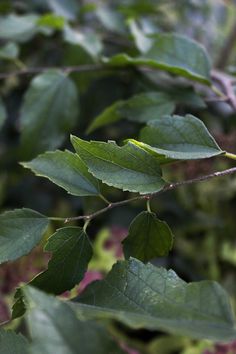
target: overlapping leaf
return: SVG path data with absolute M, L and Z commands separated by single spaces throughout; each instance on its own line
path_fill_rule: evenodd
M 29 344 L 25 338 L 20 334 L 16 334 L 15 332 L 11 331 L 6 331 L 2 329 L 0 329 L 0 354 L 24 354 L 28 353 L 29 348 Z
M 70 132 L 75 123 L 78 116 L 79 100 L 76 85 L 65 74 L 57 70 L 52 70 L 37 76 L 33 79 L 25 97 L 21 113 L 22 144 L 24 151 L 24 156 L 28 157 L 43 152 L 47 149 L 53 149 L 59 146 L 64 141 L 66 134 Z
M 87 167 L 79 157 L 79 156 L 72 153 L 68 151 L 56 151 L 54 152 L 47 152 L 37 157 L 31 161 L 26 163 L 22 163 L 23 166 L 30 169 L 38 176 L 46 177 L 54 183 L 65 189 L 69 193 L 78 196 L 82 196 L 99 195 L 99 187 L 98 182 L 88 171 Z
M 143 149 L 130 142 L 122 147 L 117 146 L 114 142 L 97 142 L 95 141 L 87 142 L 72 135 L 72 143 L 75 149 L 78 154 L 88 167 L 89 171 L 97 178 L 108 185 L 134 192 L 138 192 L 142 194 L 151 193 L 158 191 L 164 187 L 165 183 L 161 175 L 161 170 L 157 159 Z
M 87 268 L 89 262 L 92 256 L 92 247 L 87 235 L 82 228 L 76 227 L 66 227 L 58 230 L 50 237 L 45 247 L 45 251 L 52 252 L 52 257 L 48 265 L 48 269 L 34 278 L 30 284 L 39 288 L 47 292 L 52 293 L 57 295 L 71 289 L 81 281 Z
M 151 48 L 141 57 L 131 57 L 126 54 L 118 54 L 110 58 L 105 58 L 104 62 L 109 65 L 114 66 L 125 66 L 129 65 L 134 66 L 146 66 L 164 71 L 191 79 L 208 85 L 210 84 L 210 64 L 208 56 L 204 48 L 198 43 L 189 38 L 174 34 L 162 34 L 164 33 L 155 35 L 155 40 Z
M 227 294 L 219 284 L 213 281 L 203 281 L 188 284 L 179 278 L 174 271 L 156 267 L 150 264 L 145 265 L 139 261 L 131 258 L 129 261 L 119 261 L 105 279 L 89 285 L 79 299 L 79 303 L 72 304 L 73 308 L 77 309 L 78 316 L 81 318 L 110 318 L 118 320 L 127 325 L 133 328 L 146 328 L 152 330 L 157 330 L 166 331 L 170 333 L 188 336 L 201 339 L 203 338 L 218 341 L 228 341 L 236 339 L 236 327 L 232 310 Z
M 112 339 L 110 335 L 102 325 L 90 322 L 79 321 L 75 314 L 67 304 L 40 291 L 28 286 L 24 288 L 24 294 L 28 306 L 27 317 L 27 324 L 30 331 L 32 342 L 30 347 L 33 354 L 50 354 L 54 353 L 61 354 L 111 354 L 120 354 L 124 353 Z
M 43 215 L 37 212 L 30 209 L 17 209 L 15 210 L 6 212 L 0 215 L 0 263 L 16 259 L 20 257 L 29 253 L 39 242 L 48 225 L 48 219 Z
M 222 151 L 201 120 L 191 115 L 186 115 L 185 117 L 181 116 L 166 116 L 154 121 L 150 121 L 147 127 L 143 128 L 140 135 L 140 140 L 148 145 L 141 144 L 142 147 L 157 154 L 164 155 L 168 158 L 176 160 L 199 159 L 207 158 L 219 155 L 223 153 Z
M 123 246 L 124 252 L 126 258 L 133 257 L 145 262 L 157 257 L 166 256 L 169 252 L 172 247 L 173 241 L 173 236 L 171 231 L 169 227 L 165 222 L 158 219 L 154 213 L 144 211 L 137 216 L 132 222 L 130 226 L 128 235 L 123 242 Z

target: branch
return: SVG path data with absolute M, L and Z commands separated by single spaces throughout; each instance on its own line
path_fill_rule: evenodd
M 212 79 L 216 80 L 222 87 L 226 96 L 226 103 L 227 101 L 236 112 L 236 97 L 234 92 L 233 83 L 231 77 L 224 73 L 213 70 L 211 73 L 211 75 Z
M 117 202 L 111 203 L 108 206 L 101 209 L 91 214 L 87 215 L 73 217 L 65 218 L 49 218 L 52 220 L 60 220 L 65 222 L 63 223 L 68 223 L 72 221 L 81 220 L 90 220 L 114 208 L 119 207 L 132 202 L 139 200 L 149 200 L 167 191 L 173 190 L 179 187 L 199 182 L 208 180 L 217 177 L 222 177 L 228 175 L 230 175 L 236 173 L 236 167 L 235 167 L 222 171 L 215 172 L 210 174 L 183 181 L 174 183 L 168 184 L 161 190 L 155 193 L 151 194 L 143 195 L 139 196 L 129 199 Z

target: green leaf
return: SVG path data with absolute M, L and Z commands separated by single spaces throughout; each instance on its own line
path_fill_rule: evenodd
M 32 340 L 31 348 L 31 352 L 35 354 L 50 354 L 54 353 L 61 354 L 120 354 L 124 353 L 112 339 L 111 336 L 102 325 L 90 322 L 79 321 L 74 313 L 66 303 L 48 295 L 32 287 L 26 286 L 23 291 L 28 305 L 27 318 L 27 324 L 29 328 Z
M 22 163 L 23 166 L 30 169 L 38 176 L 45 177 L 54 183 L 65 189 L 69 193 L 73 195 L 80 196 L 84 196 L 99 195 L 99 188 L 98 181 L 89 173 L 87 168 L 83 161 L 79 157 L 78 155 L 74 154 L 69 151 L 56 151 L 54 152 L 47 152 L 37 157 L 30 162 Z
M 125 53 L 118 54 L 110 58 L 104 58 L 104 63 L 113 66 L 125 66 L 129 65 L 136 66 L 147 66 L 152 68 L 161 70 L 187 78 L 210 86 L 210 62 L 207 54 L 204 48 L 198 43 L 191 39 L 175 34 L 162 34 L 164 33 L 155 35 L 155 41 L 152 47 L 145 54 L 145 56 L 139 57 L 131 57 Z
M 1 128 L 5 121 L 7 117 L 7 113 L 2 99 L 0 96 L 0 128 Z
M 114 123 L 119 120 L 123 118 L 122 117 L 119 111 L 119 107 L 121 107 L 123 103 L 123 101 L 117 101 L 110 106 L 108 107 L 100 114 L 94 119 L 90 125 L 87 130 L 87 134 L 88 134 L 101 127 L 108 124 Z
M 69 20 L 75 20 L 78 14 L 79 10 L 79 6 L 77 1 L 75 0 L 47 0 L 52 11 L 53 11 L 58 15 L 68 19 Z
M 79 299 L 79 303 L 70 305 L 77 310 L 79 318 L 108 318 L 118 320 L 131 327 L 137 329 L 144 328 L 152 330 L 159 330 L 199 339 L 210 339 L 216 341 L 228 341 L 236 339 L 236 330 L 233 313 L 227 294 L 219 284 L 213 281 L 202 281 L 188 284 L 179 278 L 174 271 L 156 267 L 151 264 L 145 265 L 139 261 L 131 258 L 129 261 L 118 261 L 104 280 L 95 282 L 88 286 Z
M 65 18 L 61 16 L 55 15 L 50 13 L 42 16 L 38 19 L 37 24 L 39 26 L 44 26 L 58 30 L 63 29 L 63 28 L 65 24 Z
M 192 115 L 180 116 L 175 115 L 173 116 L 166 116 L 148 123 L 148 126 L 143 128 L 140 135 L 140 140 L 148 145 L 141 144 L 142 147 L 157 154 L 165 155 L 168 158 L 176 160 L 185 160 L 209 158 L 224 153 L 217 144 L 213 137 L 210 134 L 202 121 Z
M 174 101 L 170 98 L 168 94 L 163 93 L 159 92 L 148 92 L 135 95 L 125 101 L 118 101 L 107 108 L 98 116 L 95 119 L 88 128 L 87 132 L 90 133 L 96 129 L 101 127 L 107 124 L 113 123 L 123 118 L 136 122 L 141 123 L 145 123 L 149 121 L 160 117 L 166 115 L 173 113 L 175 106 Z
M 152 39 L 147 37 L 138 26 L 135 20 L 132 19 L 128 21 L 129 28 L 132 35 L 134 39 L 136 46 L 139 50 L 140 52 L 144 53 L 148 51 L 152 46 L 153 42 Z
M 12 42 L 10 42 L 4 45 L 4 46 L 0 48 L 0 59 L 9 60 L 13 60 L 17 58 L 19 54 L 19 49 L 18 45 Z
M 120 115 L 132 121 L 143 123 L 145 123 L 151 120 L 155 120 L 164 115 L 172 114 L 175 108 L 175 104 L 168 95 L 160 92 L 148 92 L 146 93 L 139 94 L 132 97 L 123 103 L 119 109 Z
M 169 227 L 165 222 L 158 219 L 154 213 L 144 211 L 137 216 L 132 222 L 130 226 L 128 235 L 123 242 L 123 247 L 126 260 L 130 257 L 134 257 L 144 262 L 146 262 L 154 258 L 168 255 L 168 254 L 172 247 L 173 241 L 173 236 L 171 231 Z
M 6 331 L 2 329 L 0 329 L 0 354 L 24 354 L 28 353 L 29 345 L 26 339 L 20 334 L 16 334 L 15 332 L 11 331 Z
M 117 146 L 114 142 L 97 142 L 95 141 L 87 142 L 72 135 L 72 143 L 77 153 L 86 164 L 89 170 L 94 176 L 110 186 L 133 192 L 138 192 L 142 194 L 157 192 L 164 187 L 165 183 L 161 176 L 161 170 L 159 165 L 157 159 L 143 149 L 136 146 L 135 144 L 129 143 L 121 147 Z
M 37 24 L 38 16 L 36 15 L 19 15 L 11 14 L 9 15 L 0 17 L 0 39 L 6 40 L 10 41 L 25 42 L 29 40 L 35 35 L 37 31 L 37 27 L 36 22 Z
M 30 209 L 18 209 L 6 212 L 0 215 L 0 263 L 1 263 L 19 258 L 24 255 L 28 254 L 39 242 L 48 225 L 48 219 L 43 215 L 37 212 Z
M 94 32 L 93 31 L 87 32 L 79 32 L 66 25 L 63 32 L 65 41 L 71 44 L 80 46 L 86 52 L 93 58 L 97 58 L 101 52 L 103 48 L 103 46 L 99 36 Z
M 67 290 L 71 289 L 83 279 L 84 274 L 87 269 L 88 264 L 93 254 L 91 245 L 87 235 L 81 227 L 66 227 L 58 230 L 50 237 L 44 249 L 47 252 L 52 252 L 52 257 L 48 264 L 48 269 L 34 278 L 30 284 L 50 293 L 58 295 Z
M 33 79 L 25 97 L 21 113 L 22 144 L 25 154 L 30 156 L 43 152 L 48 149 L 53 149 L 61 145 L 64 140 L 67 133 L 69 133 L 75 124 L 78 116 L 79 100 L 76 85 L 63 73 L 56 70 L 52 70 L 39 75 Z

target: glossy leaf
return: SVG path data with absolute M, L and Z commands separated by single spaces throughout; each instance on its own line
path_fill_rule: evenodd
M 82 196 L 99 195 L 99 188 L 98 181 L 89 173 L 87 168 L 83 161 L 79 157 L 79 156 L 68 151 L 56 151 L 54 152 L 47 152 L 37 157 L 31 161 L 26 163 L 22 163 L 23 166 L 32 170 L 37 176 L 46 177 L 54 183 L 65 189 L 69 193 L 78 196 Z
M 18 209 L 6 212 L 0 215 L 0 263 L 16 259 L 20 257 L 29 253 L 39 242 L 47 228 L 48 224 L 48 219 L 43 215 L 37 212 L 30 209 Z
M 32 280 L 31 284 L 47 292 L 58 295 L 68 290 L 70 290 L 81 281 L 87 268 L 89 262 L 92 256 L 92 247 L 87 235 L 82 228 L 76 227 L 66 227 L 58 230 L 50 237 L 45 246 L 44 251 L 52 253 L 52 257 L 48 264 L 48 269 L 37 276 Z
M 7 331 L 0 329 L 0 354 L 26 354 L 28 353 L 29 345 L 26 339 L 20 334 L 16 334 L 15 332 L 7 330 Z
M 37 24 L 38 16 L 36 15 L 21 15 L 10 14 L 10 15 L 2 17 L 0 17 L 0 39 L 6 40 L 10 41 L 23 42 L 30 40 L 36 33 L 37 31 L 37 27 L 36 22 Z
M 189 38 L 174 34 L 165 34 L 161 34 L 155 35 L 155 41 L 151 48 L 145 54 L 145 56 L 139 57 L 131 57 L 124 53 L 116 55 L 110 58 L 104 58 L 104 62 L 112 66 L 125 66 L 129 65 L 140 66 L 147 66 L 156 69 L 162 70 L 174 74 L 209 85 L 210 83 L 210 64 L 208 56 L 204 48 L 198 43 Z
M 132 222 L 130 226 L 128 235 L 123 242 L 123 247 L 124 253 L 126 258 L 133 257 L 138 259 L 144 262 L 146 262 L 154 258 L 168 255 L 173 243 L 173 236 L 171 231 L 169 227 L 165 222 L 158 219 L 154 213 L 144 211 L 137 216 Z
M 157 159 L 143 149 L 136 146 L 135 144 L 129 143 L 121 147 L 117 146 L 114 142 L 97 142 L 95 141 L 87 142 L 72 135 L 72 143 L 77 153 L 86 164 L 90 172 L 97 178 L 108 185 L 133 192 L 138 192 L 142 194 L 155 192 L 162 189 L 164 187 L 165 183 L 161 176 L 161 170 L 159 165 Z
M 166 116 L 154 121 L 149 122 L 147 127 L 143 128 L 140 135 L 140 140 L 151 146 L 140 145 L 144 148 L 157 154 L 165 155 L 167 158 L 179 160 L 198 159 L 208 158 L 222 154 L 223 152 L 217 144 L 213 137 L 210 134 L 202 121 L 191 115 L 186 115 L 185 117 L 181 116 Z
M 78 116 L 79 99 L 76 86 L 63 72 L 52 70 L 39 75 L 33 79 L 25 97 L 21 113 L 22 144 L 25 151 L 25 155 L 30 154 L 30 156 L 43 152 L 47 149 L 53 149 L 59 146 L 64 141 L 66 134 L 70 132 L 75 123 Z
M 31 348 L 31 352 L 35 354 L 50 354 L 54 353 L 61 354 L 120 354 L 124 353 L 111 338 L 111 336 L 102 325 L 90 322 L 79 321 L 74 313 L 66 303 L 48 295 L 32 287 L 24 287 L 24 295 L 28 304 L 27 319 L 27 324 L 30 331 L 32 341 Z
M 156 267 L 151 264 L 145 265 L 139 261 L 131 258 L 129 261 L 121 261 L 116 263 L 112 270 L 104 280 L 93 283 L 87 287 L 85 291 L 78 299 L 80 303 L 72 305 L 76 310 L 80 318 L 109 318 L 117 320 L 133 328 L 137 329 L 144 328 L 152 330 L 159 330 L 194 338 L 205 339 L 210 339 L 216 341 L 228 341 L 236 339 L 236 328 L 232 309 L 227 294 L 219 284 L 213 281 L 202 281 L 188 284 L 179 278 L 174 271 Z

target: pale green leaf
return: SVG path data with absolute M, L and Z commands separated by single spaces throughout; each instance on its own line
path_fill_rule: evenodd
M 187 160 L 208 158 L 222 154 L 223 152 L 217 144 L 213 137 L 210 134 L 202 121 L 192 115 L 180 116 L 175 115 L 173 116 L 165 116 L 154 121 L 150 121 L 147 126 L 142 129 L 140 136 L 140 140 L 148 145 L 141 144 L 141 146 L 149 151 L 157 154 L 164 155 L 168 158 L 176 160 Z
M 75 0 L 47 0 L 50 7 L 52 11 L 54 11 L 57 15 L 61 16 L 70 20 L 75 20 L 78 14 L 79 10 L 79 6 L 77 1 Z
M 30 351 L 34 354 L 86 354 L 120 354 L 124 353 L 112 339 L 112 337 L 102 325 L 90 322 L 79 321 L 75 314 L 67 304 L 32 287 L 27 286 L 23 290 L 27 305 L 27 324 L 30 331 L 32 342 Z
M 43 215 L 37 212 L 30 209 L 18 209 L 6 212 L 0 215 L 0 263 L 1 263 L 19 258 L 24 255 L 28 254 L 40 241 L 48 225 L 48 219 Z
M 162 175 L 160 167 L 157 159 L 143 149 L 131 143 L 129 143 L 121 147 L 117 146 L 114 142 L 97 142 L 95 141 L 87 142 L 72 135 L 72 143 L 75 149 L 78 154 L 88 167 L 89 171 L 97 178 L 108 185 L 133 192 L 138 192 L 142 194 L 157 192 L 164 187 L 165 183 L 161 175 Z
M 82 280 L 92 255 L 92 247 L 87 235 L 82 228 L 76 227 L 66 227 L 58 230 L 49 238 L 45 246 L 44 251 L 52 253 L 52 257 L 48 264 L 48 269 L 37 276 L 32 280 L 30 284 L 39 288 L 44 291 L 58 295 L 68 290 L 70 290 Z
M 26 339 L 20 334 L 16 334 L 15 332 L 7 330 L 7 331 L 0 329 L 0 354 L 26 354 L 28 353 L 29 345 Z
M 37 24 L 38 16 L 36 15 L 19 15 L 11 14 L 9 15 L 0 17 L 0 39 L 11 41 L 21 42 L 25 42 L 29 40 L 35 35 L 37 31 L 37 27 L 36 22 Z
M 22 143 L 25 154 L 30 156 L 43 152 L 48 149 L 53 149 L 61 145 L 64 140 L 67 133 L 69 133 L 75 124 L 78 116 L 79 101 L 77 89 L 73 81 L 60 71 L 52 70 L 36 76 L 33 80 L 25 96 L 23 106 L 21 110 L 21 115 Z
M 10 42 L 4 45 L 4 46 L 0 48 L 0 59 L 9 60 L 13 60 L 17 58 L 19 54 L 19 48 L 17 44 L 13 42 Z
M 104 58 L 104 63 L 113 66 L 144 66 L 169 72 L 169 73 L 179 75 L 195 81 L 210 85 L 210 62 L 207 54 L 204 48 L 200 44 L 189 38 L 174 34 L 162 34 L 164 33 L 155 35 L 155 41 L 150 50 L 145 53 L 145 56 L 139 57 L 131 57 L 125 53 L 118 54 L 110 58 Z
M 117 320 L 133 328 L 138 329 L 144 328 L 152 330 L 156 330 L 165 331 L 169 333 L 201 339 L 210 339 L 216 341 L 228 341 L 236 339 L 236 330 L 233 312 L 227 295 L 223 288 L 217 283 L 213 281 L 201 281 L 188 284 L 179 278 L 174 271 L 156 267 L 151 264 L 145 265 L 139 261 L 131 258 L 129 261 L 118 261 L 104 280 L 95 282 L 87 287 L 83 294 L 78 298 L 79 303 L 70 305 L 76 310 L 79 318 L 87 319 L 100 318 L 108 318 Z
M 137 216 L 132 222 L 130 226 L 128 236 L 124 239 L 123 243 L 123 247 L 124 253 L 126 258 L 133 257 L 138 259 L 144 262 L 146 262 L 154 258 L 168 255 L 173 243 L 173 236 L 171 231 L 169 227 L 165 222 L 158 219 L 154 213 L 144 211 Z
M 37 176 L 46 177 L 54 183 L 65 189 L 69 193 L 78 196 L 82 196 L 99 195 L 99 185 L 97 180 L 89 173 L 87 168 L 83 161 L 79 157 L 78 155 L 74 154 L 69 151 L 56 151 L 54 152 L 47 152 L 43 154 L 38 156 L 30 162 L 22 163 L 23 166 L 32 170 Z
M 151 47 L 153 43 L 153 40 L 145 35 L 142 31 L 137 24 L 135 20 L 131 19 L 128 23 L 130 31 L 134 39 L 136 46 L 139 50 L 140 52 L 144 53 L 148 51 Z

